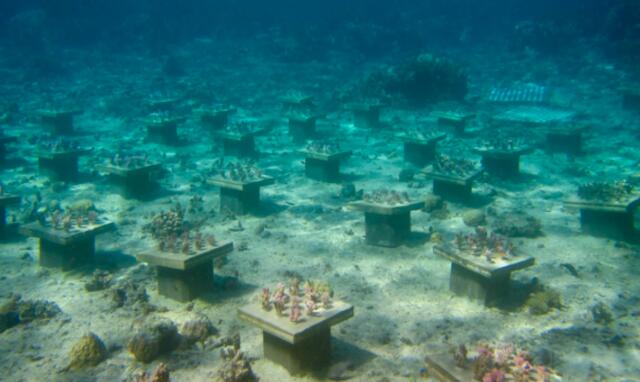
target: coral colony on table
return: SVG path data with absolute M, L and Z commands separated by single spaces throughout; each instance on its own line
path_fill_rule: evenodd
M 333 291 L 329 285 L 321 282 L 307 281 L 302 285 L 299 279 L 293 278 L 287 287 L 284 283 L 278 283 L 272 292 L 269 288 L 263 288 L 259 300 L 238 310 L 239 317 L 263 330 L 263 353 L 266 358 L 285 367 L 292 375 L 325 369 L 331 362 L 331 326 L 353 317 L 353 306 L 333 299 Z
M 440 245 L 434 247 L 434 253 L 442 256 L 451 261 L 450 290 L 455 293 L 481 302 L 486 305 L 493 305 L 499 302 L 508 295 L 510 286 L 510 275 L 514 271 L 528 267 L 534 264 L 534 258 L 518 254 L 515 245 L 502 237 L 493 233 L 488 233 L 486 229 L 480 226 L 475 228 L 475 233 L 467 235 L 457 234 L 454 241 L 453 245 Z
M 274 183 L 274 179 L 263 174 L 261 170 L 251 163 L 239 162 L 231 162 L 225 163 L 221 160 L 214 169 L 214 174 L 208 183 L 220 187 L 220 209 L 223 213 L 227 211 L 234 214 L 242 215 L 250 213 L 257 213 L 260 209 L 260 188 Z
M 367 244 L 388 247 L 396 247 L 402 244 L 408 239 L 411 232 L 411 211 L 423 208 L 425 203 L 422 201 L 411 201 L 408 194 L 392 190 L 381 189 L 368 193 L 364 194 L 362 200 L 350 203 L 351 208 L 364 212 L 365 216 L 365 237 Z
M 151 161 L 146 154 L 117 154 L 109 158 L 106 164 L 95 166 L 98 170 L 109 175 L 115 184 L 121 187 L 124 195 L 127 197 L 138 198 L 143 198 L 149 195 L 154 189 L 156 185 L 153 176 L 161 170 L 161 164 Z
M 425 169 L 424 174 L 433 179 L 433 193 L 445 199 L 464 203 L 469 202 L 472 195 L 472 191 L 473 181 L 483 173 L 474 162 L 469 160 L 452 158 L 443 154 L 435 154 L 433 165 Z
M 89 201 L 86 205 L 69 206 L 65 209 L 58 205 L 53 205 L 39 214 L 37 221 L 20 227 L 20 232 L 24 235 L 39 238 L 39 264 L 44 267 L 59 267 L 66 270 L 93 263 L 95 251 L 95 236 L 115 229 L 114 223 L 101 218 Z
M 218 133 L 223 139 L 223 151 L 225 156 L 229 156 L 241 158 L 251 158 L 256 157 L 258 153 L 255 147 L 255 136 L 261 134 L 263 131 L 257 128 L 252 124 L 248 122 L 236 122 L 223 129 Z
M 69 140 L 62 138 L 52 140 L 44 140 L 39 143 L 35 153 L 37 158 L 40 172 L 54 180 L 67 181 L 77 181 L 79 173 L 78 170 L 78 158 L 82 155 L 86 155 L 92 151 L 88 149 L 81 148 L 78 142 L 74 140 Z
M 341 177 L 340 174 L 340 165 L 342 161 L 348 159 L 352 154 L 352 150 L 342 150 L 339 144 L 334 142 L 328 142 L 314 141 L 308 145 L 301 151 L 305 156 L 305 174 L 308 178 L 324 182 L 339 182 Z

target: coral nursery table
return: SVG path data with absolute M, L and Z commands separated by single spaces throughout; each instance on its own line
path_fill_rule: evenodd
M 580 127 L 552 128 L 547 131 L 546 136 L 546 148 L 549 153 L 563 153 L 572 156 L 580 155 L 583 151 L 583 133 L 588 130 L 587 126 Z
M 510 277 L 512 272 L 532 266 L 535 262 L 535 258 L 528 256 L 515 256 L 506 260 L 499 260 L 494 263 L 485 260 L 483 256 L 476 256 L 460 252 L 448 246 L 435 246 L 433 250 L 435 254 L 442 256 L 451 261 L 450 290 L 458 295 L 465 296 L 473 300 L 477 300 L 486 305 L 491 305 L 507 295 L 510 287 Z
M 180 253 L 170 253 L 161 251 L 139 254 L 136 258 L 157 268 L 158 291 L 160 295 L 182 302 L 193 300 L 213 287 L 213 261 L 218 258 L 224 256 L 233 251 L 233 242 L 229 242 L 204 250 L 192 255 L 187 255 Z
M 434 115 L 437 119 L 438 125 L 445 127 L 450 127 L 454 129 L 454 133 L 459 136 L 464 135 L 466 132 L 467 121 L 475 118 L 475 114 L 470 113 L 456 112 L 448 112 L 444 111 L 434 113 Z
M 320 115 L 311 115 L 307 116 L 301 115 L 292 115 L 288 117 L 289 121 L 289 135 L 291 136 L 294 143 L 301 143 L 313 138 L 317 135 L 316 129 L 317 119 L 321 117 Z
M 161 118 L 157 119 L 151 118 L 146 120 L 145 122 L 147 130 L 147 136 L 149 141 L 166 145 L 178 145 L 179 141 L 177 131 L 177 126 L 185 121 L 186 119 L 182 117 L 170 117 L 168 118 Z
M 36 222 L 21 226 L 19 230 L 22 235 L 36 237 L 39 239 L 39 262 L 42 267 L 59 267 L 65 270 L 71 269 L 93 262 L 95 251 L 95 237 L 100 234 L 115 230 L 115 223 L 105 221 L 94 224 L 87 224 L 81 227 L 74 227 L 68 230 L 60 228 L 56 228 Z
M 55 135 L 69 135 L 75 133 L 74 126 L 74 116 L 82 113 L 82 110 L 40 110 L 36 113 L 40 116 L 42 124 L 50 128 Z
M 263 132 L 262 130 L 255 130 L 257 131 L 245 132 L 221 132 L 218 134 L 222 137 L 223 143 L 223 151 L 225 156 L 233 156 L 241 158 L 253 157 L 257 156 L 257 152 L 255 148 L 255 136 Z
M 239 181 L 222 178 L 216 178 L 209 180 L 210 184 L 220 187 L 220 210 L 223 211 L 227 210 L 233 213 L 240 215 L 258 211 L 260 206 L 260 191 L 261 187 L 267 186 L 275 183 L 275 179 L 267 176 L 255 180 Z
M 474 153 L 481 155 L 483 168 L 491 175 L 504 178 L 513 177 L 517 176 L 520 171 L 520 156 L 533 152 L 532 148 L 527 147 L 525 148 L 512 149 L 486 148 L 477 148 L 473 149 Z
M 471 199 L 473 182 L 482 174 L 482 170 L 465 175 L 453 175 L 436 172 L 425 172 L 425 174 L 433 179 L 433 193 L 441 197 L 446 200 L 461 202 L 467 202 Z
M 396 247 L 400 245 L 409 237 L 411 230 L 411 224 L 410 215 L 411 211 L 424 208 L 425 202 L 411 202 L 395 205 L 388 205 L 371 203 L 363 201 L 349 203 L 351 207 L 365 213 L 365 236 L 367 244 L 388 247 Z
M 580 213 L 580 223 L 583 232 L 595 236 L 634 241 L 638 239 L 638 232 L 635 227 L 634 220 L 634 215 L 635 211 L 640 204 L 640 195 L 636 194 L 627 196 L 624 200 L 610 201 L 595 201 L 578 199 L 565 201 L 565 206 L 579 209 Z
M 228 125 L 229 115 L 233 114 L 236 110 L 232 108 L 214 108 L 212 109 L 202 109 L 199 111 L 201 123 L 210 129 L 211 132 L 216 132 L 222 130 Z
M 291 322 L 288 316 L 279 316 L 273 310 L 265 311 L 259 302 L 253 303 L 239 309 L 238 314 L 240 318 L 245 320 L 261 329 L 263 333 L 263 349 L 265 358 L 283 366 L 292 374 L 301 374 L 307 371 L 319 370 L 328 366 L 331 358 L 331 327 L 352 317 L 354 313 L 354 309 L 352 305 L 339 301 L 333 301 L 330 309 L 320 309 L 312 316 L 305 316 L 301 322 Z
M 340 182 L 340 165 L 342 161 L 348 158 L 352 155 L 352 151 L 345 151 L 328 154 L 315 152 L 306 150 L 302 150 L 301 153 L 305 155 L 305 175 L 309 178 L 324 182 Z
M 138 198 L 147 196 L 155 188 L 155 183 L 152 179 L 151 174 L 160 171 L 162 167 L 160 163 L 150 163 L 137 167 L 131 168 L 109 164 L 110 165 L 98 165 L 97 169 L 108 174 L 117 185 L 121 186 L 125 197 Z
M 346 106 L 346 109 L 351 111 L 353 115 L 354 126 L 360 128 L 369 128 L 371 129 L 380 127 L 380 112 L 383 106 L 376 104 L 350 104 Z
M 433 161 L 436 155 L 436 146 L 438 142 L 446 138 L 446 134 L 438 134 L 431 137 L 420 138 L 416 137 L 402 137 L 404 144 L 404 160 L 417 166 L 422 167 Z
M 54 180 L 65 181 L 75 181 L 78 177 L 78 159 L 81 155 L 85 155 L 92 151 L 91 149 L 72 149 L 61 151 L 37 150 L 36 153 L 38 159 L 39 171 L 43 174 L 48 176 Z

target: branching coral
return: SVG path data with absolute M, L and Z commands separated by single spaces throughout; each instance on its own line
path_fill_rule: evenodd
M 489 345 L 482 345 L 477 348 L 475 353 L 472 357 L 468 358 L 466 352 L 466 346 L 460 345 L 457 351 L 453 351 L 452 355 L 457 366 L 465 369 L 469 368 L 473 375 L 474 380 L 485 382 L 502 382 L 506 381 L 527 382 L 547 382 L 553 380 L 557 380 L 559 377 L 557 373 L 551 369 L 543 365 L 534 365 L 533 360 L 527 351 L 518 348 L 512 344 L 495 346 Z M 464 352 L 459 350 L 464 348 Z
M 167 211 L 163 211 L 153 216 L 150 222 L 144 228 L 149 232 L 156 241 L 159 250 L 164 252 L 179 253 L 186 255 L 191 255 L 218 245 L 217 241 L 213 235 L 204 235 L 198 230 L 203 221 L 195 222 L 190 222 L 185 219 L 185 214 L 190 211 L 194 213 L 202 211 L 200 205 L 202 201 L 199 197 L 195 197 L 190 200 L 189 208 L 186 211 L 179 203 L 175 204 L 173 208 Z
M 148 166 L 152 164 L 147 154 L 141 154 L 131 153 L 127 154 L 117 153 L 108 159 L 108 165 L 129 170 L 134 169 L 142 168 Z
M 251 182 L 260 180 L 264 178 L 263 172 L 251 161 L 235 162 L 225 162 L 223 158 L 215 161 L 211 171 L 212 175 L 237 182 Z
M 93 204 L 90 200 L 81 200 L 63 209 L 58 202 L 52 202 L 45 206 L 39 208 L 35 216 L 37 220 L 41 225 L 57 230 L 63 230 L 67 232 L 75 231 L 90 228 L 103 222 Z
M 253 373 L 250 362 L 245 357 L 240 348 L 240 337 L 236 336 L 231 343 L 221 349 L 221 355 L 225 362 L 224 364 L 218 372 L 219 382 L 256 382 L 260 379 Z
M 305 147 L 305 150 L 309 152 L 319 154 L 332 155 L 340 152 L 341 150 L 340 144 L 337 142 L 321 142 L 317 141 L 311 143 Z
M 380 189 L 372 192 L 364 193 L 363 197 L 363 201 L 370 203 L 386 205 L 390 206 L 410 203 L 410 198 L 406 192 L 400 192 L 393 190 L 384 189 Z
M 293 277 L 288 287 L 282 282 L 278 283 L 272 294 L 269 288 L 263 288 L 260 296 L 260 300 L 263 310 L 268 311 L 274 310 L 278 316 L 284 316 L 288 314 L 290 321 L 299 323 L 302 319 L 303 308 L 306 316 L 315 316 L 320 309 L 330 309 L 332 305 L 332 291 L 330 286 L 326 283 L 314 281 L 306 281 L 301 289 L 299 279 Z
M 507 260 L 516 254 L 514 245 L 503 237 L 493 233 L 489 233 L 484 227 L 478 226 L 473 234 L 463 235 L 465 234 L 457 234 L 454 241 L 455 247 L 458 251 L 475 256 L 483 257 L 489 262 L 494 263 L 500 261 Z
M 433 166 L 435 172 L 446 175 L 458 177 L 466 177 L 479 170 L 477 164 L 471 161 L 463 159 L 455 159 L 443 154 L 437 154 Z
M 615 182 L 592 182 L 580 185 L 577 192 L 579 197 L 586 200 L 605 201 L 613 202 L 622 201 L 634 192 L 634 186 L 626 181 L 619 181 Z

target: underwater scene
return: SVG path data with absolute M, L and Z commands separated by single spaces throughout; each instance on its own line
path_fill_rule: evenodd
M 330 381 L 393 382 L 479 382 L 640 381 L 640 196 L 640 3 L 636 0 L 347 0 L 182 0 L 0 0 L 0 381 L 245 382 Z

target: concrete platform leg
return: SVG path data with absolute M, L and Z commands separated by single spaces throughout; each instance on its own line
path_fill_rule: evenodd
M 388 247 L 396 247 L 400 245 L 409 237 L 411 228 L 410 212 L 394 215 L 384 215 L 372 213 L 365 213 L 365 234 L 367 244 Z
M 472 193 L 472 188 L 471 184 L 463 185 L 457 183 L 444 181 L 439 179 L 433 179 L 433 193 L 439 196 L 448 201 L 460 202 L 464 203 L 469 201 L 471 197 Z
M 291 344 L 277 337 L 263 331 L 263 349 L 265 358 L 270 360 L 284 367 L 293 375 L 299 375 L 307 372 L 321 370 L 329 366 L 331 359 L 331 334 L 330 327 L 328 326 L 319 330 L 311 336 L 296 344 Z
M 223 148 L 225 156 L 233 156 L 241 158 L 246 157 L 253 157 L 256 155 L 255 146 L 255 141 L 253 137 L 246 137 L 239 141 L 235 140 L 227 139 L 223 139 Z
M 474 272 L 470 271 L 456 263 L 452 263 L 450 277 L 450 290 L 456 294 L 479 302 L 485 305 L 490 306 L 507 296 L 510 283 L 510 274 L 506 274 L 500 277 L 492 278 L 488 278 Z
M 380 110 L 362 110 L 360 111 L 354 111 L 353 114 L 354 122 L 354 126 L 360 128 L 378 128 L 380 125 Z
M 404 160 L 417 166 L 422 167 L 433 161 L 435 157 L 435 145 L 431 144 L 420 144 L 412 142 L 404 142 Z
M 520 160 L 519 156 L 504 158 L 498 158 L 490 156 L 484 156 L 482 159 L 482 166 L 486 169 L 489 174 L 495 176 L 504 178 L 515 177 L 519 174 L 519 164 Z
M 61 268 L 64 270 L 69 270 L 84 265 L 93 263 L 95 251 L 95 237 L 90 237 L 71 244 L 64 245 L 51 242 L 43 239 L 39 239 L 40 245 L 40 249 L 39 264 L 44 267 L 50 267 Z
M 309 139 L 315 138 L 316 134 L 316 120 L 303 121 L 291 120 L 289 122 L 289 133 L 294 143 L 302 143 Z
M 336 160 L 332 161 L 324 161 L 312 158 L 305 158 L 305 175 L 309 178 L 320 181 L 325 182 L 339 182 L 340 178 L 340 162 Z
M 638 234 L 634 225 L 634 215 L 630 212 L 626 212 L 604 211 L 588 209 L 580 209 L 580 217 L 581 227 L 584 233 L 598 237 L 602 237 L 620 240 L 627 240 L 631 241 L 638 240 Z
M 187 270 L 179 270 L 162 267 L 157 267 L 158 293 L 164 296 L 182 302 L 187 302 L 193 300 L 203 293 L 213 288 L 213 262 L 209 261 Z
M 166 125 L 168 126 L 156 127 L 148 127 L 147 129 L 148 137 L 149 141 L 161 144 L 168 145 L 177 145 L 178 141 L 177 129 L 177 125 Z
M 53 180 L 60 181 L 73 181 L 78 179 L 78 158 L 75 156 L 69 156 L 67 157 L 62 157 L 53 159 L 43 158 L 39 158 L 39 169 L 40 173 L 49 177 Z
M 220 207 L 221 211 L 227 210 L 235 214 L 240 215 L 258 211 L 260 203 L 260 191 L 259 187 L 252 187 L 246 189 L 243 191 L 227 188 L 220 188 Z

